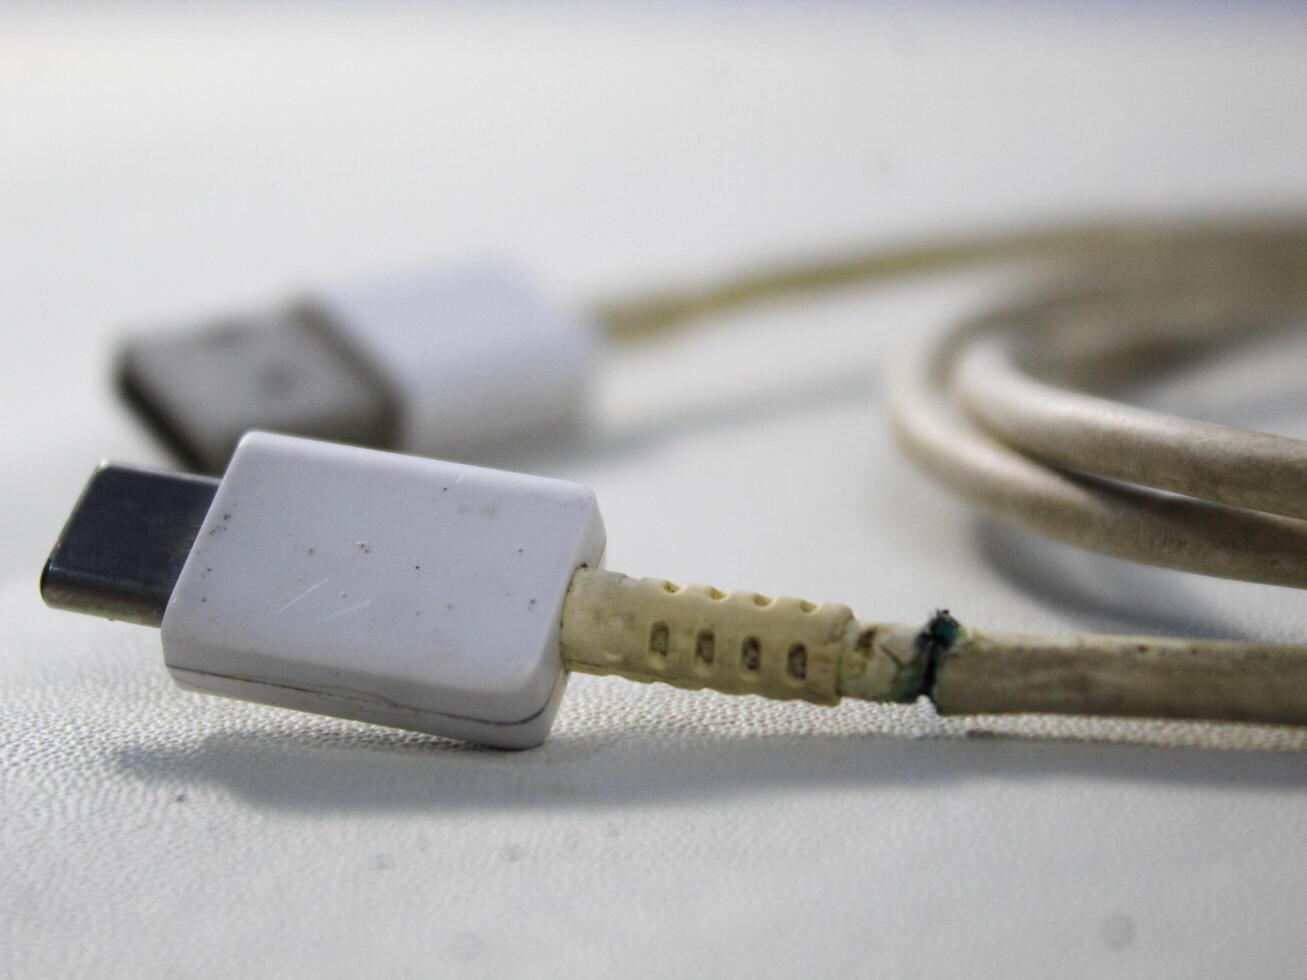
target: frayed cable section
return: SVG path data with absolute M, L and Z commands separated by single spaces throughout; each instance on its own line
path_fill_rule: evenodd
M 941 662 L 945 655 L 966 636 L 965 628 L 945 609 L 936 611 L 926 625 L 917 635 L 914 642 L 915 662 L 920 666 L 920 677 L 917 695 L 932 698 Z

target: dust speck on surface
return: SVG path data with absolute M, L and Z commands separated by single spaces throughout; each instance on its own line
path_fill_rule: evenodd
M 227 521 L 231 519 L 232 514 L 229 512 L 224 512 L 222 516 L 222 521 Z
M 418 564 L 413 566 L 415 570 L 420 570 L 422 565 Z
M 186 793 L 182 792 L 177 794 L 173 797 L 172 802 L 177 803 L 184 803 L 187 801 L 187 797 Z
M 307 554 L 310 555 L 314 555 L 316 551 L 316 549 L 310 546 L 307 550 Z
M 358 547 L 363 554 L 370 554 L 372 549 L 370 544 L 366 542 L 360 541 L 356 543 Z
M 1135 939 L 1136 927 L 1133 918 L 1121 913 L 1114 913 L 1105 917 L 1099 925 L 1099 935 L 1104 945 L 1115 950 L 1123 949 L 1131 945 Z

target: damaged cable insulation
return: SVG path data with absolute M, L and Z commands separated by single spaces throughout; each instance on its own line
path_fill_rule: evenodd
M 1193 719 L 1307 725 L 1307 656 L 1301 647 L 1116 636 L 1039 637 L 968 630 L 946 611 L 937 612 L 925 625 L 859 622 L 847 606 L 645 579 L 583 568 L 574 578 L 564 606 L 561 641 L 564 664 L 571 670 L 684 687 L 834 706 L 843 698 L 907 704 L 926 697 L 945 715 L 1029 713 Z
M 1252 219 L 1050 229 L 919 248 L 854 252 L 806 265 L 783 266 L 601 307 L 610 334 L 624 340 L 677 329 L 712 314 L 823 289 L 997 261 L 1021 261 L 1034 269 L 1033 286 L 1014 302 L 969 318 L 915 349 L 891 370 L 889 411 L 898 444 L 921 469 L 991 517 L 1089 550 L 1188 572 L 1307 589 L 1307 442 L 1154 412 L 1115 400 L 1112 389 L 1197 352 L 1307 317 L 1307 223 Z M 944 611 L 922 626 L 859 623 L 848 608 L 584 571 L 573 582 L 562 625 L 563 656 L 572 669 L 682 686 L 834 704 L 844 697 L 899 703 L 928 697 L 943 714 L 1037 713 L 1307 724 L 1307 646 L 1130 636 L 1038 637 L 965 629 Z

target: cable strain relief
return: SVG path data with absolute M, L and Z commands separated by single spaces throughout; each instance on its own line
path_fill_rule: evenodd
M 730 694 L 754 694 L 773 699 L 797 699 L 831 706 L 839 701 L 839 673 L 853 616 L 849 607 L 788 598 L 773 598 L 747 591 L 728 593 L 707 585 L 681 586 L 661 579 L 636 579 L 616 573 L 583 569 L 575 575 L 564 609 L 561 637 L 562 658 L 569 669 L 647 682 L 658 681 L 689 689 L 707 688 Z

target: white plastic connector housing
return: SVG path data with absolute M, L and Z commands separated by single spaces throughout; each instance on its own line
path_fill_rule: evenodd
M 238 446 L 168 603 L 161 626 L 165 661 L 177 683 L 190 689 L 510 748 L 537 746 L 547 736 L 565 679 L 559 649 L 560 614 L 570 581 L 578 566 L 599 567 L 606 541 L 594 494 L 573 483 L 263 433 L 251 433 Z
M 373 367 L 378 378 L 389 388 L 397 410 L 396 448 L 426 455 L 472 455 L 487 444 L 526 443 L 579 427 L 599 347 L 593 325 L 554 306 L 511 267 L 490 264 L 326 290 L 315 301 L 337 331 Z

